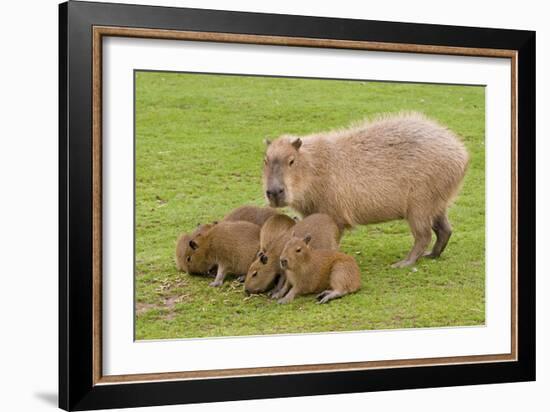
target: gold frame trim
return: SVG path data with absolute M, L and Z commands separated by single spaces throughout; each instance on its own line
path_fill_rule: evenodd
M 93 385 L 158 381 L 204 379 L 251 376 L 305 373 L 311 373 L 405 367 L 517 361 L 518 346 L 517 331 L 517 192 L 517 52 L 512 50 L 455 47 L 359 41 L 256 35 L 117 27 L 94 26 L 92 50 L 93 113 L 92 144 L 93 205 Z M 229 369 L 104 376 L 102 372 L 102 275 L 101 271 L 102 255 L 102 40 L 105 36 L 178 40 L 307 47 L 432 54 L 507 58 L 511 59 L 511 76 L 512 94 L 511 98 L 512 180 L 512 215 L 511 308 L 511 354 L 503 354 L 393 360 L 342 363 Z

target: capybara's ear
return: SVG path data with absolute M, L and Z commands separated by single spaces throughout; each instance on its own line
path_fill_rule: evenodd
M 268 146 L 271 144 L 271 140 L 269 138 L 265 138 L 264 141 L 265 145 Z
M 297 138 L 293 140 L 291 144 L 297 150 L 301 147 L 302 143 L 302 140 L 299 138 Z
M 198 244 L 193 240 L 190 240 L 189 243 L 189 247 L 190 245 L 191 249 L 196 250 L 198 248 Z
M 310 242 L 312 237 L 310 234 L 308 234 L 303 238 L 305 239 L 303 239 L 307 246 Z

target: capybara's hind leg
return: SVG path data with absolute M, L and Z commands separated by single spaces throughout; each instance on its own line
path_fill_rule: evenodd
M 429 245 L 431 240 L 431 225 L 428 219 L 416 219 L 412 217 L 408 219 L 414 239 L 414 245 L 412 249 L 409 253 L 406 259 L 400 261 L 393 264 L 392 267 L 397 268 L 401 268 L 413 265 L 419 257 L 423 256 L 426 249 Z
M 341 261 L 334 263 L 330 276 L 330 287 L 317 295 L 318 304 L 323 304 L 328 302 L 331 300 L 336 299 L 358 290 L 361 285 L 359 268 L 354 260 L 352 258 L 351 261 Z
M 451 236 L 452 232 L 452 228 L 445 213 L 435 218 L 432 224 L 432 228 L 436 235 L 437 239 L 431 252 L 426 254 L 425 256 L 431 258 L 438 258 L 444 250 Z

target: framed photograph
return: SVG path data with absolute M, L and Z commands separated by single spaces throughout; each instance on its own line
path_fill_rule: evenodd
M 60 151 L 59 400 L 61 409 L 80 410 L 524 381 L 535 380 L 535 32 L 524 31 L 70 1 L 60 5 Z

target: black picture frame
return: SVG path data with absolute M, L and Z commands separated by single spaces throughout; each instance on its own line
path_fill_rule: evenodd
M 282 15 L 70 1 L 59 5 L 59 406 L 66 410 L 82 410 L 299 396 L 526 381 L 535 380 L 535 87 L 535 32 L 512 30 Z M 400 368 L 289 374 L 192 380 L 95 385 L 93 378 L 93 293 L 92 263 L 93 255 L 92 197 L 92 27 L 107 26 L 313 38 L 492 49 L 517 50 L 518 203 L 517 208 L 518 275 L 517 284 L 518 348 L 517 361 Z

